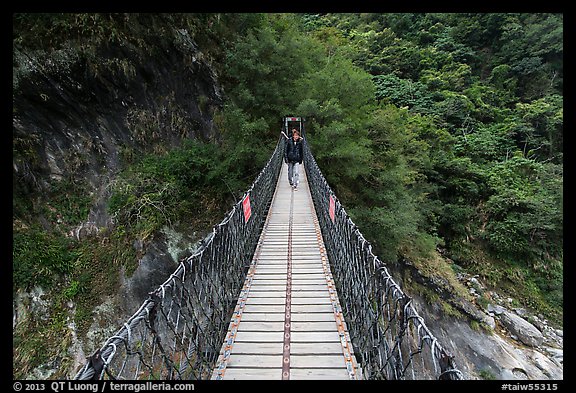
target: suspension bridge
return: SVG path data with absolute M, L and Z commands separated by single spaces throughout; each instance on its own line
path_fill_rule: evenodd
M 366 379 L 464 379 L 453 358 L 432 334 L 408 297 L 401 290 L 348 215 L 325 180 L 308 146 L 304 140 L 304 168 L 299 189 L 295 191 L 288 185 L 286 166 L 283 162 L 284 140 L 280 139 L 271 157 L 250 188 L 194 254 L 182 261 L 172 275 L 158 287 L 120 329 L 89 357 L 74 379 L 177 380 L 277 379 L 282 380 L 309 379 L 351 380 Z

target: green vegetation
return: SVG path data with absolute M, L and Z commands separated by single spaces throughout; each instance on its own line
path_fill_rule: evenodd
M 116 222 L 116 231 L 122 231 L 137 239 L 145 240 L 165 226 L 176 227 L 185 220 L 187 226 L 207 230 L 214 224 L 215 217 L 223 218 L 230 206 L 234 204 L 255 178 L 254 168 L 263 167 L 269 156 L 270 148 L 258 154 L 254 151 L 244 150 L 235 153 L 246 155 L 241 163 L 232 149 L 227 151 L 214 144 L 191 140 L 183 141 L 182 147 L 160 155 L 148 154 L 121 174 L 114 182 L 108 207 Z M 248 174 L 243 173 L 248 169 Z
M 189 43 L 178 32 L 187 31 L 214 68 L 225 93 L 224 105 L 212 119 L 221 134 L 211 142 L 187 141 L 178 149 L 145 156 L 131 147 L 119 147 L 127 168 L 113 181 L 108 208 L 116 223 L 115 228 L 101 228 L 97 235 L 78 242 L 67 234 L 86 219 L 93 200 L 88 185 L 68 180 L 52 182 L 53 191 L 40 195 L 13 177 L 13 291 L 41 286 L 53 290 L 53 329 L 32 318 L 14 334 L 15 358 L 23 372 L 45 361 L 42 335 L 56 337 L 63 329 L 66 301 L 76 302 L 75 321 L 83 330 L 90 324 L 92 307 L 115 290 L 120 268 L 131 275 L 141 254 L 132 247 L 135 240 L 147 241 L 164 226 L 192 225 L 202 232 L 218 222 L 261 170 L 278 140 L 281 116 L 288 114 L 305 116 L 308 142 L 325 177 L 380 258 L 388 264 L 407 257 L 424 274 L 442 276 L 459 296 L 465 297 L 455 278 L 455 270 L 480 275 L 484 282 L 560 323 L 563 317 L 563 20 L 562 14 L 519 13 L 445 14 L 355 14 L 15 14 L 13 45 L 55 59 L 42 72 L 66 66 L 57 59 L 83 56 L 94 78 L 104 73 L 138 79 L 139 65 L 120 59 L 100 59 L 102 52 L 114 46 L 136 49 L 144 62 L 163 55 L 157 44 L 161 38 L 185 52 Z M 142 143 L 149 141 L 153 118 L 149 108 L 129 107 L 126 132 Z M 13 145 L 14 158 L 37 166 L 36 150 L 39 140 L 18 136 Z M 179 111 L 172 120 L 181 135 L 185 135 Z M 24 68 L 15 70 L 15 85 L 27 75 Z M 199 97 L 202 112 L 207 108 L 207 97 Z M 457 311 L 445 304 L 445 312 L 456 315 Z M 82 157 L 71 157 L 72 163 L 83 164 Z M 455 263 L 439 257 L 438 249 Z
M 495 380 L 496 378 L 492 372 L 488 370 L 480 370 L 478 374 L 481 379 L 486 380 Z
M 562 320 L 563 199 L 562 148 L 563 115 L 562 97 L 562 15 L 554 14 L 326 14 L 304 16 L 306 29 L 321 39 L 327 51 L 333 51 L 335 41 L 343 48 L 334 52 L 348 58 L 372 77 L 375 89 L 373 108 L 363 112 L 344 112 L 348 122 L 355 120 L 359 128 L 349 127 L 349 133 L 369 130 L 368 139 L 318 136 L 322 143 L 314 143 L 314 132 L 325 130 L 313 128 L 309 135 L 315 154 L 324 173 L 365 235 L 373 241 L 379 255 L 393 263 L 399 253 L 414 259 L 442 246 L 451 259 L 472 273 L 478 273 L 492 286 L 513 295 L 525 306 L 534 307 L 556 321 Z M 343 179 L 346 164 L 325 158 L 340 151 L 356 151 L 355 160 L 369 163 L 353 178 Z M 336 84 L 346 84 L 346 80 L 335 74 Z M 339 125 L 331 124 L 326 129 L 337 129 Z M 316 118 L 310 112 L 313 127 Z
M 14 220 L 13 230 L 13 289 L 21 288 L 28 289 L 38 285 L 48 289 L 59 281 L 59 276 L 73 273 L 78 255 L 73 241 L 65 236 L 65 232 L 72 226 L 80 222 L 88 216 L 91 199 L 86 192 L 85 185 L 76 184 L 68 180 L 63 180 L 59 182 L 54 182 L 42 200 L 33 198 L 19 183 L 14 182 L 13 215 Z M 43 221 L 52 223 L 52 231 L 47 231 L 38 220 L 39 216 Z

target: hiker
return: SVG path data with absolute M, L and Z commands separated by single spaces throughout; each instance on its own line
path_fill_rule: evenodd
M 284 155 L 284 160 L 288 166 L 288 180 L 290 184 L 294 191 L 298 191 L 299 179 L 299 165 L 302 164 L 303 158 L 303 139 L 300 135 L 299 131 L 295 127 L 292 131 L 292 138 L 286 139 L 286 147 Z

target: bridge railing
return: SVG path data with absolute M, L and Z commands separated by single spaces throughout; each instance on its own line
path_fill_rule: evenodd
M 370 245 L 348 215 L 323 176 L 313 156 L 307 143 L 304 144 L 304 161 L 311 192 L 335 282 L 357 360 L 361 368 L 364 379 L 463 379 L 462 373 L 456 368 L 453 358 L 441 345 L 426 326 L 423 319 L 414 308 L 410 299 L 395 282 L 384 264 L 371 250 Z
M 117 379 L 192 380 L 209 379 L 215 365 L 259 238 L 275 189 L 277 179 L 280 173 L 285 145 L 283 139 L 279 139 L 276 149 L 266 165 L 249 189 L 228 214 L 221 223 L 215 226 L 210 236 L 205 239 L 196 253 L 181 261 L 174 273 L 148 297 L 132 317 L 90 357 L 84 366 L 77 372 L 75 379 Z

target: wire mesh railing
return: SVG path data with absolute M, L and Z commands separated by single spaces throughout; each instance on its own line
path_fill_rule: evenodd
M 311 192 L 339 297 L 347 323 L 356 358 L 361 368 L 364 379 L 463 379 L 463 375 L 456 367 L 452 356 L 444 349 L 426 326 L 423 319 L 415 310 L 410 299 L 395 282 L 382 261 L 371 252 L 371 247 L 341 205 L 322 174 L 313 156 L 307 143 L 304 144 L 304 161 Z
M 273 154 L 250 188 L 227 215 L 222 222 L 214 227 L 212 233 L 200 246 L 197 252 L 182 261 L 172 275 L 152 293 L 122 327 L 88 358 L 87 362 L 77 373 L 74 379 L 81 380 L 91 379 L 160 380 L 192 380 L 209 379 L 217 358 L 258 241 L 272 198 L 283 160 L 284 142 L 280 139 Z

